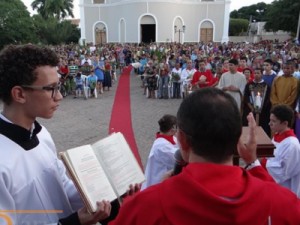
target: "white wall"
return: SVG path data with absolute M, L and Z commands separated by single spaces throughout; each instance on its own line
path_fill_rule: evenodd
M 186 32 L 182 37 L 185 42 L 199 42 L 200 25 L 204 20 L 211 21 L 214 26 L 214 35 L 213 41 L 220 42 L 224 39 L 224 35 L 228 37 L 225 31 L 229 29 L 224 28 L 224 18 L 227 14 L 225 10 L 225 1 L 229 0 L 220 0 L 205 2 L 198 0 L 166 0 L 162 1 L 154 0 L 138 0 L 106 0 L 106 4 L 90 4 L 91 0 L 82 0 L 85 2 L 82 5 L 84 13 L 84 22 L 80 25 L 85 27 L 81 35 L 85 37 L 86 43 L 94 41 L 94 28 L 96 23 L 101 21 L 107 24 L 107 42 L 119 42 L 120 36 L 125 35 L 126 42 L 131 42 L 135 43 L 141 41 L 140 26 L 139 22 L 143 15 L 150 15 L 154 17 L 156 22 L 156 42 L 164 42 L 167 40 L 174 40 L 174 35 L 179 35 L 174 33 L 174 23 L 176 18 L 180 18 L 186 27 Z M 126 23 L 125 34 L 120 34 L 119 24 L 122 17 Z

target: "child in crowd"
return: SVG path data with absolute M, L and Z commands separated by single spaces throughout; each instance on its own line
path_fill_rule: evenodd
M 174 154 L 179 148 L 177 142 L 177 138 L 174 136 L 177 130 L 177 121 L 175 116 L 171 115 L 164 115 L 158 122 L 160 131 L 156 135 L 156 139 L 153 144 L 149 155 L 146 167 L 145 173 L 146 179 L 145 183 L 143 183 L 142 188 L 143 189 L 147 188 L 153 185 L 161 182 L 165 174 L 174 167 L 175 161 Z

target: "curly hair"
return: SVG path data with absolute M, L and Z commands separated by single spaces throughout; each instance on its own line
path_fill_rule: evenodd
M 49 48 L 36 46 L 31 44 L 25 45 L 10 45 L 8 46 L 0 52 L 0 98 L 5 104 L 9 105 L 12 100 L 11 95 L 11 91 L 14 86 L 23 85 L 30 85 L 35 82 L 37 78 L 36 69 L 41 66 L 57 66 L 59 60 L 55 52 Z

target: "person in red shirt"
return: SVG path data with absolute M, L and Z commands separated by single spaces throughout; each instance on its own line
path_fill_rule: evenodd
M 177 133 L 182 158 L 188 163 L 179 174 L 173 176 L 156 185 L 150 187 L 136 195 L 121 206 L 118 216 L 110 225 L 197 225 L 210 225 L 214 224 L 231 225 L 241 224 L 246 225 L 283 225 L 299 225 L 300 217 L 300 201 L 293 192 L 275 183 L 266 170 L 261 167 L 256 155 L 255 120 L 251 112 L 248 117 L 250 133 L 246 146 L 240 139 L 242 128 L 240 111 L 234 99 L 228 94 L 217 88 L 202 88 L 187 96 L 181 104 L 177 113 L 178 128 Z M 242 168 L 238 166 L 233 166 L 233 154 L 237 149 L 248 168 Z
M 212 84 L 211 87 L 216 87 L 218 85 L 220 78 L 222 75 L 222 65 L 218 65 L 216 68 L 216 72 L 213 78 Z
M 253 80 L 251 76 L 252 71 L 248 68 L 246 68 L 241 72 L 244 74 L 247 81 L 247 83 L 251 83 Z
M 65 60 L 63 60 L 59 63 L 61 64 L 58 66 L 58 72 L 64 80 L 65 79 L 68 77 L 69 73 L 69 68 Z
M 112 86 L 112 81 L 111 70 L 111 66 L 109 62 L 107 60 L 105 63 L 104 69 L 105 68 L 104 74 L 103 89 L 104 91 L 105 87 L 107 87 L 107 91 L 109 91 L 111 86 Z
M 71 88 L 71 86 L 69 80 L 69 72 L 70 74 L 69 68 L 67 62 L 63 59 L 62 59 L 58 67 L 58 72 L 60 75 L 60 81 L 64 86 L 65 84 L 66 92 L 67 93 L 63 93 L 64 98 L 67 94 L 70 94 Z
M 204 87 L 208 87 L 212 85 L 213 81 L 213 76 L 211 70 L 206 69 L 206 65 L 204 60 L 199 60 L 199 70 L 194 73 L 193 78 L 191 82 L 193 89 L 203 88 Z
M 247 81 L 248 83 L 253 80 L 254 80 L 254 75 L 252 70 L 249 66 L 248 68 L 247 61 L 248 60 L 247 57 L 243 56 L 244 57 L 241 57 L 239 61 L 239 65 L 237 69 L 238 72 L 243 73 L 244 73 L 244 70 L 247 69 L 250 71 L 249 79 L 247 79 Z

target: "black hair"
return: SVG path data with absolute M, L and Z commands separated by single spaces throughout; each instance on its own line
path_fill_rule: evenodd
M 177 115 L 178 127 L 186 135 L 194 153 L 212 162 L 219 163 L 226 161 L 237 149 L 237 144 L 241 134 L 242 127 L 241 116 L 237 105 L 234 99 L 228 94 L 219 89 L 213 88 L 203 88 L 194 92 L 184 99 L 179 108 Z
M 250 68 L 244 68 L 243 70 L 243 74 L 245 71 L 250 71 L 250 74 L 252 72 Z
M 289 106 L 281 104 L 275 106 L 271 109 L 270 114 L 273 114 L 276 118 L 282 122 L 287 121 L 288 123 L 288 127 L 290 127 L 291 129 L 293 122 L 294 118 L 294 114 L 293 109 Z
M 286 65 L 291 65 L 294 69 L 295 67 L 295 62 L 292 60 L 288 60 L 283 64 Z
M 172 115 L 167 114 L 165 115 L 158 121 L 160 132 L 165 133 L 167 132 L 175 126 L 177 125 L 177 121 L 176 117 Z
M 264 62 L 269 64 L 272 65 L 273 65 L 273 61 L 270 59 L 265 59 Z
M 233 59 L 235 58 L 231 59 L 230 58 L 229 63 L 236 65 L 238 65 L 238 63 L 237 59 Z
M 246 56 L 242 56 L 241 58 L 240 56 L 240 60 L 245 60 L 247 63 L 247 59 L 248 60 Z
M 202 63 L 206 63 L 207 62 L 203 59 L 200 59 L 198 62 L 198 64 Z
M 40 47 L 30 44 L 25 45 L 10 45 L 3 49 L 0 53 L 0 98 L 5 104 L 10 104 L 12 100 L 11 95 L 11 90 L 14 86 L 21 85 L 30 85 L 35 82 L 37 78 L 37 74 L 35 72 L 36 69 L 41 66 L 47 66 L 47 65 L 55 67 L 59 61 L 58 57 L 55 52 L 50 49 L 46 47 Z
M 264 70 L 263 69 L 263 68 L 255 68 L 254 71 L 260 71 L 261 73 L 262 75 Z

